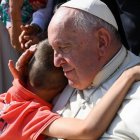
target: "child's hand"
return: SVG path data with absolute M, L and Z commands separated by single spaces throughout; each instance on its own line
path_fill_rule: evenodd
M 130 77 L 133 82 L 138 81 L 140 80 L 140 65 L 137 65 L 133 67 L 126 70 L 124 73 L 126 77 Z
M 30 60 L 34 53 L 36 49 L 36 46 L 32 46 L 34 47 L 30 47 L 30 49 L 26 50 L 20 57 L 16 63 L 16 68 L 12 60 L 9 60 L 8 66 L 12 75 L 13 75 L 14 79 L 18 79 L 23 82 L 25 82 L 27 73 L 27 68 L 29 60 Z

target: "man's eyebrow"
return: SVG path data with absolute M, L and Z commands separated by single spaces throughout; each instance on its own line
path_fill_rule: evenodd
M 73 45 L 73 42 L 71 41 L 65 41 L 61 40 L 63 41 L 57 41 L 56 45 L 57 43 L 57 46 L 61 46 L 60 47 Z
M 63 42 L 62 45 L 64 44 L 65 45 L 70 45 L 74 43 L 71 41 L 66 41 L 68 42 Z

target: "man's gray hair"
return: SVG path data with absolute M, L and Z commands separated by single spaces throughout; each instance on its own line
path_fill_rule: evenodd
M 102 27 L 107 29 L 112 35 L 115 38 L 119 40 L 120 40 L 120 36 L 116 28 L 112 26 L 112 25 L 101 19 L 100 18 L 90 14 L 81 10 L 75 10 L 75 14 L 73 16 L 73 25 L 76 29 L 85 31 L 86 32 L 92 31 L 90 30 L 94 28 L 96 29 L 97 27 L 97 29 Z

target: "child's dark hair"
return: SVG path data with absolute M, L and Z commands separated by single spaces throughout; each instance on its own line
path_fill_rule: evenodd
M 54 54 L 53 55 L 53 50 L 49 44 L 47 39 L 37 44 L 37 49 L 34 55 L 29 63 L 28 70 L 28 80 L 31 86 L 35 88 L 36 89 L 40 90 L 45 89 L 59 89 L 63 90 L 63 89 L 66 85 L 67 84 L 67 80 L 63 73 L 62 68 L 55 67 L 53 62 L 53 58 Z

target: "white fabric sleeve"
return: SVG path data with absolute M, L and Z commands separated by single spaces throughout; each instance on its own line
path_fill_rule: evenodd
M 131 131 L 132 132 L 140 139 L 140 85 L 139 87 L 140 83 L 139 81 L 134 84 L 129 92 L 129 93 L 126 97 L 127 100 L 124 101 L 122 105 L 122 109 L 119 111 L 120 115 L 120 116 L 127 126 Z
M 53 14 L 54 0 L 48 0 L 46 7 L 47 8 L 40 9 L 33 13 L 33 18 L 31 24 L 36 24 L 43 30 L 45 30 L 47 27 L 50 21 Z

